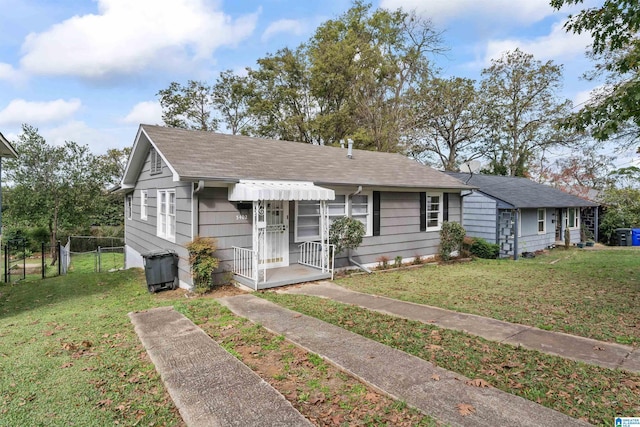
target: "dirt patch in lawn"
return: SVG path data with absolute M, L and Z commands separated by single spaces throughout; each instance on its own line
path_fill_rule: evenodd
M 157 298 L 161 300 L 171 300 L 183 298 L 219 298 L 247 293 L 247 291 L 230 284 L 215 286 L 212 290 L 202 295 L 191 292 L 181 288 L 174 290 L 169 290 L 161 291 L 156 294 Z
M 210 307 L 203 299 L 199 304 L 189 305 L 189 309 L 197 324 L 217 342 L 233 354 L 282 394 L 300 413 L 317 426 L 353 426 L 376 425 L 411 426 L 438 426 L 442 424 L 403 403 L 392 399 L 371 388 L 326 362 L 318 355 L 305 351 L 286 340 L 283 336 L 272 334 L 260 326 L 230 314 L 216 313 L 220 308 Z

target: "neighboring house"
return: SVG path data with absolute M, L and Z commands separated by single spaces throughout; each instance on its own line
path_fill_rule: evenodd
M 329 258 L 328 233 L 331 219 L 349 215 L 365 224 L 366 234 L 360 247 L 350 253 L 354 261 L 363 265 L 375 265 L 381 257 L 410 259 L 435 255 L 439 244 L 439 231 L 443 221 L 461 221 L 461 191 L 472 188 L 453 178 L 399 154 L 382 153 L 292 142 L 271 140 L 145 125 L 140 125 L 119 191 L 125 192 L 126 267 L 141 267 L 144 253 L 160 249 L 174 250 L 180 255 L 179 276 L 182 288 L 192 284 L 185 245 L 197 235 L 217 238 L 219 265 L 215 278 L 221 282 L 231 271 L 235 279 L 256 289 L 331 277 L 334 266 L 343 267 L 351 264 L 345 254 L 338 254 L 334 264 Z
M 14 148 L 8 140 L 0 132 L 0 174 L 1 172 L 1 158 L 6 157 L 17 158 L 18 155 Z M 2 234 L 2 212 L 1 210 L 2 204 L 1 181 L 0 184 L 0 237 Z
M 564 241 L 565 229 L 570 230 L 571 243 L 582 241 L 581 229 L 592 238 L 597 239 L 598 204 L 545 185 L 534 182 L 526 178 L 449 172 L 447 174 L 477 189 L 463 195 L 463 224 L 468 236 L 483 238 L 490 242 L 499 244 L 501 256 L 512 256 L 547 248 Z

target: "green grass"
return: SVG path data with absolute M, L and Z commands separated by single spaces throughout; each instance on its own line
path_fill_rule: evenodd
M 88 253 L 72 254 L 71 256 L 70 271 L 73 272 L 92 273 L 96 270 L 97 258 L 95 252 Z M 122 269 L 124 266 L 124 254 L 116 252 L 105 252 L 101 254 L 100 261 L 101 271 L 104 272 L 114 269 Z
M 130 270 L 116 273 L 92 274 L 75 274 L 38 281 L 0 285 L 0 399 L 0 426 L 52 425 L 56 426 L 153 425 L 182 425 L 182 422 L 137 337 L 127 315 L 129 311 L 145 309 L 163 303 L 147 293 L 139 271 Z
M 565 413 L 575 418 L 581 418 L 598 425 L 610 425 L 615 416 L 636 416 L 640 411 L 640 375 L 588 365 L 534 351 L 489 341 L 461 332 L 443 329 L 430 325 L 407 320 L 320 298 L 264 292 L 260 296 L 281 305 L 336 325 L 358 334 L 409 353 L 449 370 L 459 373 L 472 379 L 481 378 L 493 386 Z
M 636 345 L 640 343 L 640 250 L 610 250 L 592 251 L 555 249 L 550 254 L 517 261 L 507 260 L 476 260 L 472 262 L 443 265 L 426 265 L 422 268 L 365 275 L 356 275 L 338 280 L 336 284 L 358 291 L 480 315 L 502 320 L 613 342 Z

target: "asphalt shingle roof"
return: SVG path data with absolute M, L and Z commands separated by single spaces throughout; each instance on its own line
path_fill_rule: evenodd
M 347 149 L 294 142 L 180 129 L 148 125 L 141 125 L 141 129 L 170 164 L 182 180 L 276 180 L 310 181 L 319 184 L 340 184 L 388 187 L 459 189 L 471 188 L 454 178 L 399 154 L 375 152 L 353 149 L 353 159 L 347 158 Z
M 597 204 L 546 185 L 537 183 L 526 178 L 490 175 L 447 172 L 447 174 L 458 179 L 467 184 L 478 188 L 478 191 L 492 197 L 503 201 L 511 205 L 515 208 L 553 208 L 576 207 L 597 206 Z

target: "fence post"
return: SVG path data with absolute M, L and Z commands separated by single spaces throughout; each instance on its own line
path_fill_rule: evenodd
M 42 278 L 44 279 L 46 276 L 46 265 L 45 250 L 46 250 L 44 242 L 41 242 L 41 268 Z
M 101 272 L 101 246 L 98 246 L 97 249 L 97 272 Z
M 5 250 L 4 255 L 4 279 L 5 283 L 8 283 L 9 275 L 8 277 L 9 265 L 9 256 L 8 254 L 9 250 L 9 246 L 7 242 L 4 247 Z
M 60 249 L 61 245 L 60 241 L 57 241 L 56 244 L 56 252 L 58 263 L 57 261 L 58 271 L 58 276 L 62 275 L 61 274 L 61 268 L 60 253 L 61 253 Z

